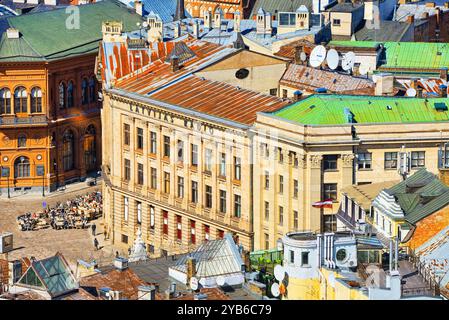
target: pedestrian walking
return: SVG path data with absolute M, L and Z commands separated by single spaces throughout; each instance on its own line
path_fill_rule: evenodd
M 99 245 L 99 243 L 97 239 L 98 238 L 94 238 L 94 245 L 96 250 L 99 250 L 99 246 L 98 248 Z
M 92 236 L 95 236 L 96 234 L 96 226 L 94 222 L 91 227 L 92 231 Z

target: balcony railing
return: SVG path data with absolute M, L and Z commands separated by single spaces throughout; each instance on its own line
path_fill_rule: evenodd
M 37 116 L 15 117 L 0 117 L 0 126 L 7 126 L 26 125 L 30 125 L 47 124 L 48 120 L 46 116 L 44 115 L 39 115 Z

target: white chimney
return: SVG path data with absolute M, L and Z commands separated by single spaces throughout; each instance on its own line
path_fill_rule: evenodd
M 193 24 L 193 34 L 196 39 L 199 39 L 200 35 L 200 29 L 198 20 L 195 20 Z
M 151 286 L 139 286 L 138 289 L 138 300 L 155 300 L 156 288 L 154 285 L 149 285 Z
M 138 15 L 143 16 L 143 5 L 142 1 L 138 0 L 140 1 L 135 1 L 134 4 L 135 10 Z
M 222 16 L 223 12 L 219 6 L 215 12 L 214 17 L 214 27 L 218 29 L 222 28 L 221 27 Z
M 121 271 L 126 270 L 128 267 L 128 260 L 126 258 L 116 257 L 114 261 L 114 267 Z
M 35 5 L 39 4 L 40 0 L 27 0 L 26 2 L 30 4 L 37 4 Z
M 7 31 L 7 38 L 10 39 L 18 39 L 20 35 L 19 32 L 19 30 L 14 28 L 8 28 Z
M 240 32 L 241 30 L 241 16 L 239 11 L 237 11 L 236 13 L 235 11 L 234 18 L 234 31 L 236 32 Z
M 179 38 L 181 35 L 181 26 L 180 22 L 176 22 L 175 24 L 174 31 L 174 38 Z
M 44 4 L 46 5 L 55 6 L 57 5 L 57 0 L 44 0 Z
M 204 22 L 205 28 L 209 29 L 210 31 L 212 28 L 212 12 L 210 11 L 206 11 L 204 15 Z

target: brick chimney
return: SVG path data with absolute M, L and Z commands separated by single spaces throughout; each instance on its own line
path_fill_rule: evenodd
M 446 67 L 444 67 L 440 69 L 440 79 L 445 80 L 443 81 L 448 81 L 448 68 Z
M 180 69 L 179 62 L 179 57 L 175 56 L 172 56 L 170 61 L 171 65 L 171 68 L 172 72 L 176 72 Z

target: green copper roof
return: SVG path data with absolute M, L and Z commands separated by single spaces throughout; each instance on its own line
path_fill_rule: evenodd
M 272 113 L 275 116 L 306 125 L 338 125 L 354 123 L 411 123 L 445 121 L 449 121 L 449 113 L 447 108 L 449 105 L 449 98 L 439 98 L 427 99 L 400 97 L 364 96 L 338 95 L 313 95 L 304 99 L 282 109 Z M 436 111 L 435 104 L 439 105 L 440 102 L 446 105 L 446 111 Z
M 8 39 L 4 33 L 1 39 L 0 56 L 0 61 L 23 61 L 52 60 L 98 51 L 98 43 L 102 37 L 102 22 L 108 20 L 123 21 L 124 31 L 136 30 L 136 22 L 141 21 L 141 17 L 121 3 L 111 0 L 106 0 L 97 3 L 79 6 L 79 28 L 70 28 L 73 18 L 73 12 L 64 8 L 55 10 L 24 15 L 7 18 L 8 26 L 18 29 L 20 33 L 20 39 Z
M 386 47 L 386 63 L 380 67 L 385 68 L 422 69 L 440 69 L 449 66 L 449 43 L 436 43 L 414 42 L 386 42 L 382 44 Z M 371 41 L 331 41 L 330 45 L 346 47 L 372 48 L 380 43 Z

